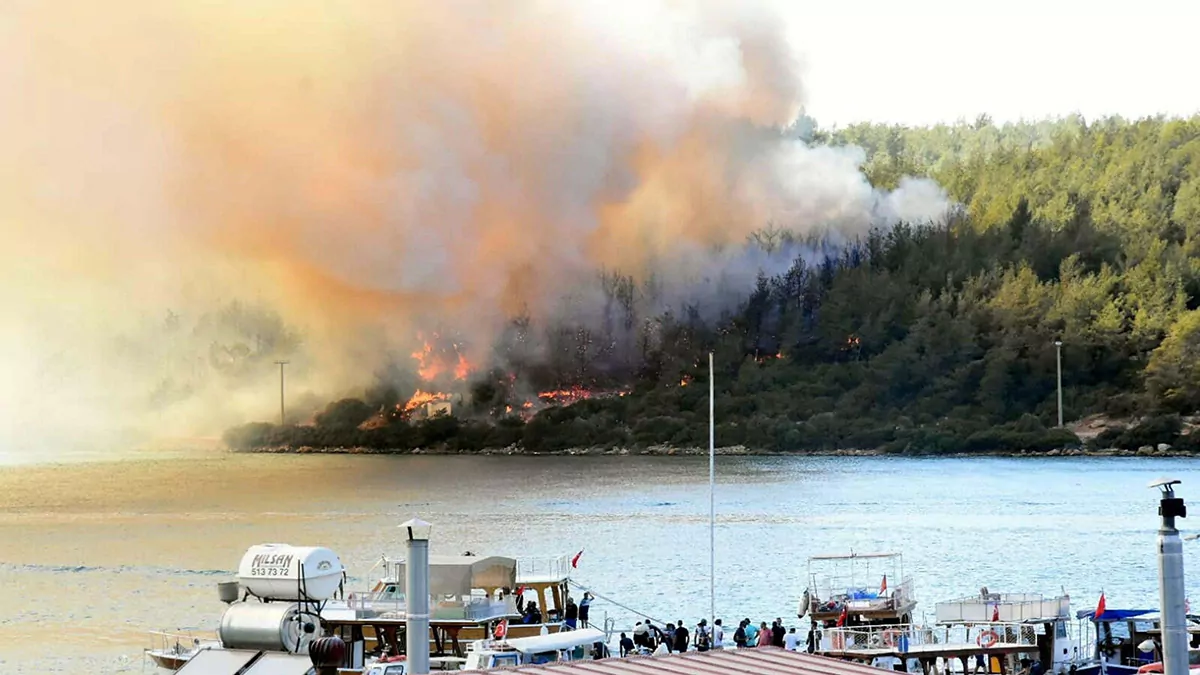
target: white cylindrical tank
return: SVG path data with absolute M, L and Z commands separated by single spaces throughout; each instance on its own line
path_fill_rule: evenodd
M 241 584 L 249 593 L 263 599 L 324 601 L 332 597 L 341 584 L 344 568 L 336 554 L 327 548 L 290 546 L 285 544 L 261 544 L 249 548 L 244 555 L 239 566 L 238 577 Z
M 307 653 L 309 643 L 321 634 L 320 619 L 316 614 L 305 610 L 297 603 L 276 602 L 268 603 L 250 601 L 237 603 L 228 607 L 222 616 L 218 632 L 222 645 L 227 648 L 278 651 L 285 651 L 293 653 Z

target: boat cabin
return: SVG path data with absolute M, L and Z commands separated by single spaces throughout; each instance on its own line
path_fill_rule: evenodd
M 1015 671 L 1018 657 L 1036 659 L 1046 672 L 1065 673 L 1078 657 L 1078 642 L 1070 632 L 1070 598 L 1066 595 L 1050 598 L 1034 593 L 992 593 L 985 587 L 976 595 L 935 604 L 936 622 L 940 625 L 965 625 L 995 622 L 1029 627 L 1036 650 L 1013 653 L 1007 666 Z
M 857 625 L 910 624 L 916 603 L 912 578 L 904 576 L 902 555 L 898 553 L 852 554 L 846 555 L 827 555 L 810 557 L 808 561 L 809 584 L 802 597 L 798 611 L 800 619 L 807 615 L 814 621 L 832 628 L 845 614 L 844 625 Z
M 1135 609 L 1106 609 L 1098 618 L 1092 610 L 1076 612 L 1080 625 L 1079 631 L 1081 647 L 1079 656 L 1078 675 L 1100 675 L 1101 671 L 1108 675 L 1135 675 L 1138 669 L 1159 659 L 1162 655 L 1153 651 L 1141 651 L 1148 640 L 1161 644 L 1160 614 L 1157 610 Z M 1187 629 L 1191 637 L 1191 648 L 1200 648 L 1200 626 L 1189 617 Z

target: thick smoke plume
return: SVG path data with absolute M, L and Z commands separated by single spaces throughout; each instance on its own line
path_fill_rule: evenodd
M 898 220 L 937 217 L 946 201 L 938 188 L 917 180 L 888 195 L 872 190 L 859 170 L 861 154 L 788 140 L 782 130 L 796 118 L 803 100 L 798 60 L 770 6 L 727 2 L 538 2 L 255 0 L 167 3 L 139 0 L 38 2 L 15 0 L 0 16 L 0 221 L 3 232 L 0 337 L 0 445 L 55 445 L 30 430 L 85 432 L 152 428 L 174 435 L 218 432 L 222 425 L 275 410 L 275 358 L 291 359 L 292 390 L 331 395 L 364 386 L 382 366 L 404 364 L 425 332 L 464 334 L 467 359 L 486 364 L 505 323 L 518 314 L 536 322 L 597 320 L 601 312 L 597 271 L 619 271 L 638 283 L 640 304 L 667 307 L 686 299 L 711 307 L 745 292 L 760 269 L 788 261 L 744 244 L 748 234 L 767 225 L 847 236 Z

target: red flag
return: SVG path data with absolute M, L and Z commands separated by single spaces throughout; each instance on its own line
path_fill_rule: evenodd
M 998 604 L 994 608 L 992 618 L 992 622 L 998 622 L 1000 621 Z
M 880 591 L 881 596 L 887 594 L 887 580 L 886 575 L 883 575 Z
M 578 562 L 581 556 L 582 556 L 583 550 L 582 550 L 574 556 L 571 561 L 572 568 L 577 568 Z
M 843 605 L 841 612 L 837 620 L 836 625 L 838 627 L 844 626 L 848 618 L 847 613 L 847 606 Z
M 1103 591 L 1099 599 L 1098 604 L 1094 613 L 1094 620 L 1098 619 L 1106 610 L 1106 604 L 1105 595 Z
M 524 586 L 519 586 L 515 592 L 515 596 L 519 598 L 522 596 L 526 589 Z
M 494 631 L 494 637 L 497 639 L 503 639 L 506 637 L 508 629 L 508 620 L 504 619 L 497 625 Z

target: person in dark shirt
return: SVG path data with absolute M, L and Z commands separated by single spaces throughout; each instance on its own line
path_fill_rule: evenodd
M 635 649 L 634 641 L 624 633 L 621 633 L 619 644 L 621 657 L 625 657 Z
M 783 625 L 782 619 L 777 618 L 773 623 L 771 644 L 782 649 L 785 645 L 786 628 Z
M 570 630 L 574 630 L 577 627 L 579 614 L 579 609 L 574 600 L 569 595 L 565 607 L 565 624 Z
M 747 646 L 748 640 L 745 628 L 747 623 L 743 620 L 739 624 L 734 634 L 734 640 L 736 648 L 746 648 Z
M 689 633 L 684 622 L 680 620 L 675 630 L 674 641 L 675 650 L 682 653 L 688 651 L 689 641 Z

